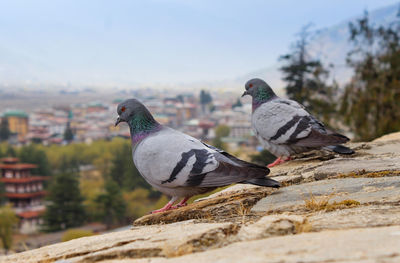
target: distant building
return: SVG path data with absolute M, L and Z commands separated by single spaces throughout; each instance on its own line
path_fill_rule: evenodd
M 240 123 L 233 123 L 229 125 L 230 129 L 230 133 L 229 136 L 235 138 L 248 138 L 252 136 L 252 128 L 250 123 L 246 123 L 242 122 L 243 123 L 238 122 Z
M 109 108 L 107 106 L 100 102 L 91 102 L 93 103 L 89 103 L 87 107 L 87 112 L 89 113 L 105 111 Z
M 197 117 L 197 110 L 196 105 L 190 103 L 186 103 L 184 104 L 177 104 L 176 107 L 176 112 L 177 122 L 178 126 L 182 126 L 185 121 L 193 119 Z
M 0 161 L 0 181 L 5 185 L 5 195 L 8 200 L 13 206 L 13 208 L 20 219 L 19 226 L 20 232 L 24 234 L 33 233 L 37 231 L 38 227 L 41 223 L 40 215 L 44 212 L 45 208 L 42 201 L 46 193 L 43 189 L 43 182 L 48 178 L 43 176 L 36 176 L 31 175 L 31 169 L 38 167 L 34 164 L 20 163 L 17 158 L 2 158 Z
M 22 111 L 14 110 L 11 110 L 4 112 L 2 117 L 8 120 L 8 126 L 11 133 L 13 133 L 17 134 L 18 141 L 23 141 L 28 132 L 29 128 L 28 121 L 28 114 Z

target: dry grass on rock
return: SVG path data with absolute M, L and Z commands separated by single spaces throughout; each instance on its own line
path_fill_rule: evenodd
M 339 209 L 352 208 L 360 205 L 360 202 L 353 200 L 349 199 L 338 202 L 335 201 L 330 203 L 330 199 L 335 195 L 331 194 L 327 196 L 321 196 L 317 197 L 315 196 L 311 193 L 309 199 L 305 199 L 304 202 L 305 202 L 304 207 L 307 211 L 315 212 L 318 211 L 327 211 L 325 212 L 333 211 Z

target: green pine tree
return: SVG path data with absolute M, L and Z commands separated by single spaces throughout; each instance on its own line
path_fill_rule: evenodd
M 79 164 L 80 166 L 79 161 L 76 156 L 67 155 L 63 155 L 61 158 L 61 162 L 59 166 L 59 172 L 62 173 L 69 173 L 78 174 L 80 171 Z
M 69 142 L 73 141 L 74 137 L 74 134 L 72 128 L 71 129 L 70 124 L 68 121 L 66 128 L 64 132 L 64 140 L 68 142 Z
M 38 165 L 38 169 L 37 167 L 33 172 L 38 175 L 45 176 L 50 176 L 51 174 L 51 169 L 46 153 L 35 145 L 33 144 L 26 146 L 22 147 L 19 151 L 18 156 L 21 162 L 31 163 L 34 164 Z
M 238 98 L 236 102 L 236 104 L 235 102 L 232 106 L 232 110 L 233 109 L 236 107 L 242 107 L 242 104 L 240 99 Z
M 308 52 L 310 34 L 309 31 L 309 26 L 305 26 L 301 31 L 298 39 L 293 46 L 291 52 L 288 54 L 281 56 L 280 59 L 284 64 L 280 69 L 284 75 L 283 79 L 286 83 L 286 93 L 289 99 L 292 99 L 304 105 L 312 114 L 317 116 L 325 122 L 329 123 L 336 111 L 335 99 L 337 92 L 337 86 L 335 82 L 328 85 L 329 73 L 319 60 L 311 58 Z
M 82 225 L 85 220 L 85 212 L 82 203 L 83 199 L 80 192 L 78 179 L 74 174 L 68 173 L 62 173 L 55 176 L 54 177 L 49 189 L 49 193 L 46 198 L 48 202 L 44 216 L 44 230 L 48 232 L 52 232 Z
M 16 157 L 17 155 L 15 150 L 13 146 L 12 148 L 12 146 L 8 144 L 7 149 L 5 153 L 5 157 Z
M 210 93 L 204 90 L 201 90 L 200 95 L 200 103 L 202 107 L 202 112 L 205 113 L 206 106 L 210 104 L 212 101 L 212 97 Z
M 107 180 L 105 183 L 105 192 L 101 194 L 97 197 L 96 202 L 99 206 L 102 212 L 102 218 L 108 229 L 115 225 L 123 222 L 124 220 L 125 212 L 126 208 L 126 204 L 123 198 L 120 188 L 116 182 L 112 180 Z
M 7 199 L 5 195 L 5 186 L 3 182 L 0 182 L 0 206 L 4 205 L 7 201 Z
M 392 24 L 385 26 L 373 26 L 369 20 L 368 13 L 365 13 L 364 17 L 355 22 L 349 24 L 351 34 L 350 41 L 354 48 L 348 55 L 347 59 L 348 65 L 354 69 L 354 75 L 350 83 L 346 86 L 342 101 L 341 112 L 344 115 L 345 123 L 349 125 L 356 135 L 356 139 L 365 141 L 374 139 L 388 133 L 400 130 L 400 29 L 400 17 Z
M 8 125 L 8 120 L 7 118 L 3 118 L 0 123 L 0 141 L 7 141 L 10 135 L 9 124 Z

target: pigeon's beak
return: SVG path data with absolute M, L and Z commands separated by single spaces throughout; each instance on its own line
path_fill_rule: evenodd
M 243 97 L 247 95 L 251 95 L 250 94 L 247 90 L 245 91 L 244 92 L 241 97 Z
M 119 117 L 118 117 L 115 123 L 115 128 L 120 122 L 124 121 Z

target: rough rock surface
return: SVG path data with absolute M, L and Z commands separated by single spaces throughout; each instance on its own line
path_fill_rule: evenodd
M 284 185 L 278 190 L 239 184 L 228 188 L 180 209 L 143 217 L 135 221 L 134 226 L 131 230 L 90 237 L 82 238 L 0 258 L 0 262 L 56 262 L 61 263 L 84 262 L 138 262 L 273 262 L 400 262 L 400 133 L 388 135 L 369 143 L 358 143 L 349 145 L 358 152 L 351 156 L 341 156 L 325 152 L 313 152 L 301 155 L 294 160 L 271 169 L 271 174 Z
M 66 262 L 94 262 L 109 259 L 123 257 L 137 258 L 153 256 L 160 256 L 167 257 L 200 251 L 204 248 L 215 247 L 224 243 L 227 236 L 237 232 L 237 227 L 230 223 L 223 223 L 209 224 L 205 223 L 195 224 L 189 221 L 185 221 L 167 225 L 156 225 L 145 227 L 134 227 L 130 230 L 82 238 L 48 246 L 18 254 L 15 254 L 1 259 L 1 263 L 14 262 L 51 262 L 63 260 Z
M 391 227 L 339 230 L 333 231 L 329 230 L 316 233 L 306 233 L 294 235 L 275 237 L 252 241 L 234 243 L 223 248 L 169 259 L 161 258 L 151 259 L 147 261 L 121 261 L 123 262 L 132 262 L 167 263 L 171 262 L 182 263 L 199 263 L 210 262 L 227 263 L 236 262 L 240 263 L 277 262 L 394 262 L 400 262 L 400 226 L 393 226 Z M 107 263 L 115 263 L 120 261 L 108 261 Z
M 257 212 L 286 211 L 295 211 L 303 209 L 307 209 L 305 206 L 305 201 L 313 197 L 317 201 L 325 199 L 330 202 L 339 202 L 345 200 L 355 200 L 361 204 L 397 202 L 400 200 L 400 176 L 389 176 L 391 177 L 368 178 L 347 178 L 324 180 L 318 181 L 286 187 L 265 198 L 261 199 L 250 211 Z

